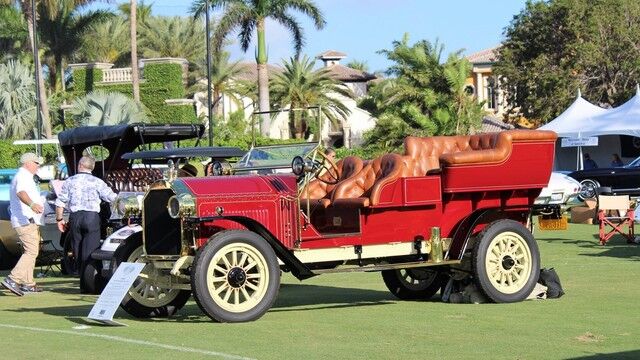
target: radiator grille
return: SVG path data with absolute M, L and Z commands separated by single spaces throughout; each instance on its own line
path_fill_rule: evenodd
M 143 214 L 144 244 L 147 255 L 180 255 L 181 241 L 180 220 L 172 218 L 169 215 L 166 206 L 169 198 L 174 195 L 173 191 L 169 189 L 150 190 L 144 198 L 143 207 Z

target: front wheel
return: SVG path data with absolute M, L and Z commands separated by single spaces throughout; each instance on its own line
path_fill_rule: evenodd
M 121 306 L 126 312 L 135 317 L 141 318 L 158 317 L 166 317 L 174 314 L 185 305 L 191 294 L 189 290 L 170 289 L 162 288 L 149 284 L 143 277 L 138 277 L 134 282 L 122 301 Z M 139 258 L 143 254 L 142 239 L 141 234 L 137 233 L 126 239 L 124 243 L 118 247 L 114 253 L 111 263 L 112 274 L 116 272 L 117 267 L 123 262 L 140 262 Z M 140 274 L 150 275 L 153 271 L 152 265 L 147 264 Z
M 412 269 L 386 270 L 381 272 L 382 277 L 385 284 L 392 294 L 398 298 L 404 300 L 409 300 L 428 299 L 435 295 L 441 288 L 447 279 L 446 275 L 439 271 L 433 269 L 416 268 Z
M 580 182 L 581 186 L 580 191 L 578 195 L 581 200 L 592 199 L 596 197 L 597 195 L 597 190 L 600 186 L 600 185 L 597 181 L 590 179 L 585 179 Z
M 100 261 L 93 259 L 88 262 L 83 271 L 80 278 L 80 285 L 81 293 L 90 294 L 99 294 L 103 291 L 106 284 L 106 279 L 103 278 L 101 273 L 102 269 L 102 265 Z
M 478 240 L 473 250 L 473 267 L 474 279 L 478 287 L 488 298 L 497 303 L 505 303 L 522 301 L 532 292 L 538 279 L 540 268 L 539 250 L 533 236 L 521 223 L 511 220 L 498 220 L 488 225 L 478 236 Z
M 280 272 L 278 260 L 273 250 L 265 240 L 255 233 L 243 230 L 230 230 L 217 233 L 210 238 L 206 245 L 199 249 L 194 261 L 191 274 L 192 290 L 197 303 L 204 313 L 214 320 L 220 322 L 243 322 L 256 320 L 269 310 L 277 297 L 280 281 Z

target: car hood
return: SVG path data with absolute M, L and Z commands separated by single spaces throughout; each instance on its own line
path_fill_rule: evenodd
M 185 186 L 195 197 L 217 196 L 215 197 L 223 196 L 227 197 L 240 196 L 248 194 L 259 195 L 266 195 L 280 193 L 296 194 L 297 185 L 295 175 L 281 174 L 283 175 L 250 175 L 220 176 L 193 178 L 181 178 L 176 180 L 172 186 L 175 189 Z

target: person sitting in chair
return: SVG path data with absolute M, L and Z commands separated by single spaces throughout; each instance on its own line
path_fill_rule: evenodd
M 597 163 L 592 159 L 588 153 L 584 153 L 584 157 L 583 168 L 584 170 L 593 169 L 597 169 L 598 167 Z

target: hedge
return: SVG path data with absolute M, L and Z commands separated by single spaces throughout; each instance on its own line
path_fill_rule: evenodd
M 0 140 L 0 169 L 17 168 L 20 166 L 19 159 L 22 154 L 28 152 L 36 152 L 35 145 L 13 145 L 13 140 Z M 56 145 L 48 144 L 44 144 L 42 147 L 42 155 L 45 159 L 47 163 L 52 163 L 57 161 L 57 154 Z
M 195 110 L 192 106 L 180 105 L 169 105 L 164 102 L 168 99 L 185 99 L 186 93 L 182 80 L 182 65 L 173 63 L 149 63 L 144 66 L 144 78 L 140 84 L 141 102 L 146 108 L 152 123 L 197 123 Z M 102 70 L 96 69 L 73 69 L 73 91 L 76 96 L 82 96 L 93 90 L 100 89 L 110 92 L 119 92 L 132 98 L 132 85 L 128 83 L 106 84 L 97 83 L 102 80 Z M 93 83 L 89 80 L 93 78 Z

